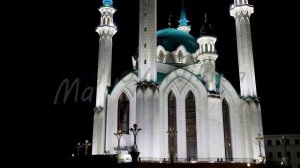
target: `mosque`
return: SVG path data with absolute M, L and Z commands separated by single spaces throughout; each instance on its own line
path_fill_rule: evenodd
M 96 104 L 94 116 L 92 152 L 95 155 L 108 151 L 115 154 L 118 141 L 114 135 L 119 129 L 124 134 L 120 140 L 120 145 L 123 149 L 130 148 L 134 144 L 134 139 L 129 130 L 136 123 L 141 130 L 137 137 L 137 145 L 141 158 L 147 158 L 156 159 L 169 158 L 169 153 L 171 149 L 176 153 L 176 157 L 182 159 L 207 160 L 214 160 L 221 158 L 228 160 L 256 159 L 260 154 L 264 155 L 264 143 L 260 144 L 254 139 L 259 134 L 263 134 L 260 103 L 257 97 L 250 23 L 250 17 L 254 10 L 253 6 L 248 4 L 248 0 L 235 0 L 230 8 L 229 14 L 235 19 L 236 33 L 237 45 L 240 83 L 240 93 L 238 93 L 228 80 L 220 73 L 215 70 L 218 54 L 215 45 L 217 39 L 206 17 L 205 22 L 200 31 L 200 37 L 196 38 L 189 34 L 191 30 L 184 5 L 182 7 L 178 28 L 167 28 L 157 31 L 157 0 L 139 0 L 139 40 L 138 55 L 132 58 L 133 70 L 129 73 L 115 85 L 111 85 L 112 54 L 113 36 L 117 32 L 117 28 L 114 24 L 113 16 L 116 10 L 113 6 L 113 0 L 103 0 L 103 4 L 100 8 L 101 15 L 100 24 L 96 30 L 100 36 L 99 41 L 98 70 Z M 171 137 L 167 132 L 172 128 L 177 133 Z M 129 152 L 124 149 L 123 153 Z

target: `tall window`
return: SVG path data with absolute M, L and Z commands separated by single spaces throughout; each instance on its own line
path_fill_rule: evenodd
M 299 144 L 299 139 L 295 139 L 295 145 L 299 145 L 300 143 Z
M 269 152 L 269 159 L 272 159 L 273 157 L 273 153 L 271 152 Z
M 179 63 L 183 63 L 183 57 L 184 59 L 183 52 L 180 50 L 178 53 L 178 61 Z
M 272 145 L 272 141 L 271 140 L 267 140 L 267 145 Z
M 226 160 L 232 160 L 232 152 L 231 135 L 230 122 L 229 107 L 227 101 L 224 99 L 222 103 L 223 117 L 224 136 L 225 150 L 225 156 Z
M 120 97 L 119 96 L 118 105 L 118 131 L 119 129 L 121 130 L 125 133 L 128 134 L 129 132 L 129 111 L 130 103 L 128 98 L 125 93 L 122 93 Z
M 158 56 L 158 60 L 161 64 L 162 63 L 164 58 L 164 54 L 162 50 L 161 49 Z
M 177 130 L 176 123 L 176 98 L 173 92 L 171 91 L 168 96 L 168 128 L 175 128 L 173 129 Z M 173 136 L 175 137 L 170 137 L 169 135 L 169 151 L 174 150 L 175 155 L 177 152 L 177 135 Z
M 190 90 L 186 97 L 185 101 L 186 107 L 186 134 L 187 152 L 187 158 L 190 159 L 197 159 L 197 145 L 196 126 L 196 116 L 195 99 L 194 95 Z

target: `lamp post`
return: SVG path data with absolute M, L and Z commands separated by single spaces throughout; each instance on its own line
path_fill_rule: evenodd
M 133 128 L 128 129 L 133 133 L 134 137 L 134 144 L 132 150 L 131 149 L 130 153 L 132 157 L 132 161 L 133 163 L 137 163 L 138 159 L 138 157 L 140 153 L 138 150 L 138 148 L 136 142 L 136 137 L 139 131 L 141 131 L 141 128 L 137 128 L 137 124 L 135 124 L 134 123 Z
M 75 148 L 77 149 L 77 156 L 81 155 L 80 154 L 80 148 L 84 147 L 79 143 L 81 142 L 78 142 L 76 146 L 75 144 Z
M 286 148 L 287 142 L 287 138 L 284 136 L 281 137 L 281 142 L 283 143 L 284 147 L 284 157 L 282 157 L 282 161 L 281 165 L 285 166 L 289 166 L 289 161 L 288 160 L 289 158 L 287 156 L 287 152 Z
M 90 144 L 88 140 L 85 140 L 85 143 L 83 145 L 85 148 L 85 155 L 87 155 L 88 147 L 91 146 L 91 142 Z
M 260 133 L 258 133 L 256 138 L 254 138 L 258 141 L 259 147 L 259 157 L 263 156 L 262 155 L 261 148 L 261 141 L 264 139 Z
M 117 137 L 118 141 L 117 152 L 117 154 L 120 154 L 121 153 L 120 148 L 120 140 L 123 135 L 123 133 L 120 129 L 117 131 L 118 132 L 113 134 Z
M 167 131 L 168 134 L 171 140 L 172 141 L 171 146 L 169 150 L 170 159 L 170 163 L 173 163 L 174 161 L 175 152 L 174 145 L 174 139 L 173 139 L 177 133 L 176 129 L 174 127 L 170 127 L 169 130 L 170 131 Z
M 129 130 L 132 131 L 132 132 L 134 136 L 134 140 L 133 151 L 138 151 L 138 148 L 136 142 L 136 137 L 139 131 L 141 131 L 141 128 L 137 128 L 137 124 L 134 124 L 132 129 L 131 127 Z
M 258 136 L 254 138 L 258 141 L 259 147 L 259 156 L 258 157 L 259 163 L 263 163 L 264 161 L 264 156 L 262 155 L 261 146 L 261 140 L 262 142 L 264 138 L 263 137 L 259 132 L 257 135 Z

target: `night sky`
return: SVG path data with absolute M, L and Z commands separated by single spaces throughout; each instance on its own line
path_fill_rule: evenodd
M 48 114 L 52 121 L 50 127 L 52 140 L 60 142 L 61 151 L 56 153 L 58 157 L 66 158 L 75 152 L 74 147 L 77 142 L 84 142 L 85 138 L 92 141 L 93 109 L 95 105 L 98 50 L 98 41 L 99 37 L 95 30 L 100 22 L 100 13 L 98 9 L 102 4 L 101 0 L 92 0 L 86 1 L 79 1 L 57 2 L 53 11 L 53 28 L 49 33 L 53 42 L 49 50 L 51 57 L 48 63 L 49 72 L 48 93 Z M 282 4 L 269 0 L 254 0 L 250 1 L 255 7 L 255 13 L 251 16 L 253 49 L 258 96 L 261 102 L 264 134 L 279 134 L 300 133 L 298 114 L 299 110 L 298 100 L 299 88 L 296 60 L 298 55 L 297 48 L 297 38 L 295 43 L 291 42 L 298 29 L 295 25 L 295 11 L 291 10 L 288 5 Z M 208 20 L 214 29 L 218 39 L 216 47 L 219 55 L 216 64 L 216 70 L 224 75 L 239 93 L 238 65 L 234 19 L 229 14 L 229 7 L 233 0 L 184 0 L 187 14 L 192 29 L 191 33 L 195 38 L 199 37 L 201 26 L 204 20 L 204 13 L 208 14 Z M 138 44 L 138 0 L 114 0 L 114 6 L 117 10 L 114 16 L 114 22 L 118 29 L 118 33 L 114 36 L 113 49 L 112 84 L 127 72 L 132 70 L 131 56 L 135 54 Z M 158 30 L 168 27 L 168 18 L 171 10 L 172 15 L 171 20 L 173 28 L 177 28 L 182 0 L 158 0 Z M 78 100 L 73 90 L 65 103 L 62 95 L 54 102 L 56 93 L 61 82 L 67 78 L 71 84 L 75 79 L 79 79 Z M 92 99 L 84 101 L 81 97 L 85 89 L 93 89 Z

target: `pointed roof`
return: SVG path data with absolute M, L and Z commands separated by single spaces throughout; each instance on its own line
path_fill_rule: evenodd
M 208 23 L 207 18 L 207 14 L 205 13 L 204 23 L 201 28 L 200 32 L 200 36 L 214 36 L 214 35 L 211 25 Z
M 182 1 L 182 6 L 180 18 L 179 23 L 181 24 L 178 26 L 188 26 L 189 19 L 188 21 L 187 19 L 186 12 L 184 5 L 184 1 Z
M 111 7 L 113 3 L 113 0 L 104 0 L 102 1 L 104 6 L 107 7 Z

